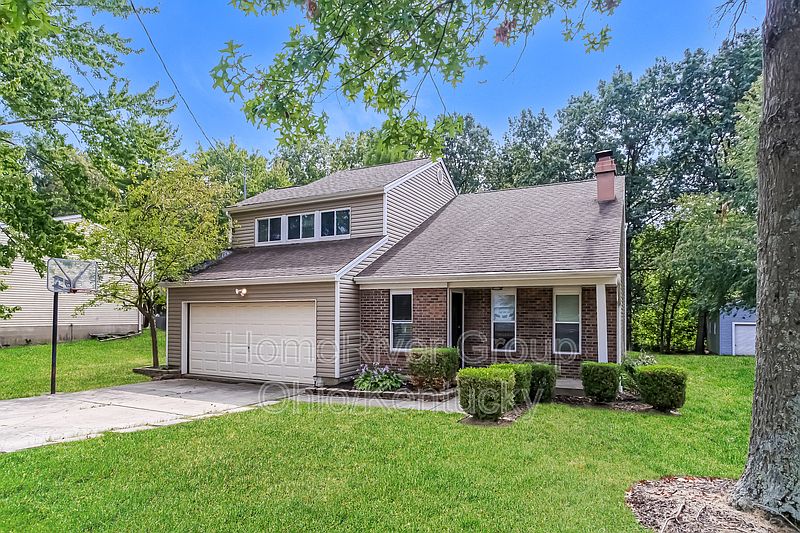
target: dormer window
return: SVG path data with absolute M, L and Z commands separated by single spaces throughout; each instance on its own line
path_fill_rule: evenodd
M 315 213 L 309 213 L 307 214 L 287 216 L 287 238 L 290 240 L 305 239 L 313 239 L 315 235 Z
M 331 237 L 336 236 L 349 235 L 350 231 L 350 209 L 341 209 L 339 210 L 325 211 L 321 213 L 321 237 Z
M 256 245 L 304 242 L 330 239 L 349 238 L 350 234 L 350 207 L 332 210 L 278 216 L 259 219 L 255 220 Z

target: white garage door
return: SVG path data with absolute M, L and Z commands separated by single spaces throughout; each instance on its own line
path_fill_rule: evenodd
M 756 328 L 755 324 L 733 324 L 733 351 L 734 355 L 751 355 L 755 354 L 756 332 Z
M 188 370 L 191 374 L 309 384 L 314 382 L 316 371 L 315 347 L 316 343 L 315 303 L 311 302 L 254 302 L 250 303 L 197 303 L 189 305 L 189 344 Z

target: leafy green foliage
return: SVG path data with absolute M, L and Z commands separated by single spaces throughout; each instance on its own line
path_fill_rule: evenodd
M 530 365 L 531 367 L 531 381 L 530 396 L 532 400 L 545 403 L 551 401 L 555 393 L 556 379 L 556 369 L 554 365 L 539 363 L 534 363 Z
M 5 242 L 0 243 L 0 268 L 7 268 L 17 257 L 29 262 L 41 273 L 44 267 L 43 256 L 63 256 L 81 237 L 71 228 L 52 220 L 53 215 L 80 213 L 90 218 L 117 196 L 118 183 L 138 175 L 143 165 L 162 156 L 173 131 L 162 119 L 173 109 L 169 101 L 156 99 L 154 86 L 141 93 L 131 92 L 127 81 L 118 74 L 124 56 L 133 52 L 126 39 L 84 19 L 87 11 L 125 17 L 130 13 L 130 6 L 125 0 L 89 0 L 77 3 L 58 3 L 41 0 L 15 0 L 0 2 L 0 171 L 0 220 Z M 9 310 L 0 305 L 0 315 L 9 315 Z
M 762 118 L 763 96 L 763 78 L 759 77 L 745 96 L 737 106 L 736 139 L 729 151 L 728 158 L 728 165 L 735 172 L 732 187 L 732 196 L 737 207 L 754 216 L 757 210 L 757 195 L 758 163 L 757 156 L 759 137 L 759 128 Z
M 636 379 L 643 401 L 658 410 L 667 412 L 684 406 L 686 398 L 686 385 L 688 376 L 685 370 L 678 367 L 666 365 L 640 366 L 636 371 Z
M 636 379 L 636 373 L 637 369 L 643 366 L 654 365 L 657 363 L 656 359 L 651 355 L 645 352 L 630 352 L 624 355 L 621 365 L 621 382 L 623 389 L 627 392 L 634 394 L 638 394 L 639 390 Z
M 459 365 L 459 349 L 454 347 L 441 347 L 437 348 L 413 348 L 407 358 L 411 380 L 415 387 L 426 389 L 431 388 L 437 390 L 442 390 L 450 384 L 456 375 Z
M 492 368 L 510 369 L 514 372 L 515 380 L 514 390 L 515 402 L 518 404 L 524 404 L 529 402 L 530 398 L 532 374 L 532 368 L 530 364 L 524 363 L 513 364 L 509 363 L 499 363 L 489 366 Z
M 620 374 L 619 365 L 612 363 L 603 363 L 584 361 L 581 365 L 581 379 L 583 388 L 586 395 L 594 401 L 600 403 L 611 402 L 616 398 L 620 382 Z
M 462 125 L 456 132 L 444 138 L 442 158 L 455 186 L 459 193 L 469 193 L 487 189 L 490 185 L 497 155 L 497 147 L 488 128 L 478 123 L 472 115 L 468 114 L 463 116 L 452 115 Z
M 279 160 L 270 164 L 266 157 L 262 155 L 257 151 L 250 152 L 237 146 L 232 137 L 228 142 L 217 141 L 210 149 L 199 146 L 193 156 L 193 160 L 205 177 L 225 187 L 225 205 L 231 205 L 244 199 L 244 182 L 246 177 L 247 191 L 248 197 L 255 195 L 268 189 L 282 188 L 292 185 L 286 163 Z
M 370 391 L 393 391 L 402 387 L 403 381 L 400 375 L 386 366 L 382 367 L 375 365 L 362 365 L 359 370 L 359 374 L 354 381 L 355 388 L 359 390 Z
M 84 257 L 100 260 L 104 275 L 98 290 L 85 307 L 102 302 L 113 302 L 129 308 L 137 308 L 151 323 L 153 366 L 158 367 L 158 347 L 155 341 L 154 318 L 156 307 L 164 302 L 164 289 L 160 286 L 163 282 L 184 280 L 192 267 L 217 258 L 228 242 L 227 224 L 222 224 L 218 215 L 226 193 L 225 188 L 217 183 L 206 181 L 197 167 L 176 159 L 169 168 L 142 182 L 129 187 L 120 203 L 104 209 L 97 217 L 98 225 L 90 227 L 82 253 Z
M 479 419 L 496 420 L 515 405 L 515 373 L 513 369 L 492 367 L 480 368 L 469 367 L 458 370 L 457 379 L 459 401 L 462 409 L 469 414 Z
M 214 85 L 236 99 L 242 100 L 245 115 L 253 124 L 274 127 L 282 144 L 293 145 L 324 134 L 327 116 L 318 104 L 330 95 L 337 94 L 352 102 L 358 102 L 386 117 L 380 135 L 386 145 L 420 150 L 435 156 L 441 153 L 441 139 L 454 131 L 455 123 L 446 117 L 429 124 L 416 108 L 417 97 L 425 82 L 435 87 L 438 81 L 455 86 L 463 81 L 467 69 L 482 67 L 487 61 L 478 51 L 493 30 L 496 43 L 510 45 L 531 34 L 538 22 L 557 13 L 562 17 L 565 39 L 581 38 L 589 51 L 603 49 L 609 40 L 608 28 L 589 30 L 586 23 L 587 10 L 609 15 L 617 5 L 616 1 L 592 0 L 584 6 L 551 0 L 515 1 L 502 4 L 476 3 L 447 0 L 433 3 L 414 0 L 395 2 L 384 0 L 364 4 L 333 0 L 234 0 L 233 5 L 245 13 L 255 15 L 278 15 L 290 9 L 304 9 L 308 23 L 291 28 L 283 48 L 268 66 L 254 65 L 241 44 L 231 40 L 221 51 L 221 60 L 212 70 Z

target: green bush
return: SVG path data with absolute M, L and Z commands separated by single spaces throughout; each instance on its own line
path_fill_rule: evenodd
M 393 391 L 398 389 L 403 385 L 403 381 L 399 374 L 388 367 L 389 366 L 380 367 L 376 365 L 361 365 L 358 376 L 354 379 L 354 387 L 359 390 L 372 391 Z
M 530 397 L 535 400 L 537 399 L 537 393 L 539 402 L 548 402 L 552 400 L 554 394 L 556 382 L 556 369 L 554 365 L 539 363 L 530 364 L 532 372 L 531 380 Z
M 431 388 L 437 390 L 442 390 L 452 382 L 458 370 L 460 358 L 458 348 L 452 347 L 441 347 L 437 348 L 413 348 L 408 356 L 408 365 L 412 384 L 419 388 Z
M 687 374 L 684 369 L 666 365 L 640 366 L 636 373 L 637 382 L 643 401 L 658 410 L 666 412 L 682 407 L 685 403 Z
M 586 361 L 581 364 L 581 378 L 584 391 L 586 395 L 594 401 L 600 403 L 611 402 L 616 398 L 620 382 L 620 376 L 619 365 L 612 363 L 602 363 Z
M 626 354 L 623 359 L 621 366 L 621 381 L 623 389 L 634 394 L 639 394 L 639 388 L 636 379 L 636 370 L 640 367 L 653 365 L 657 364 L 656 358 L 644 352 L 636 353 Z
M 514 407 L 515 401 L 514 393 L 515 379 L 514 370 L 507 368 L 465 368 L 458 371 L 457 380 L 460 405 L 465 412 L 479 419 L 488 419 L 495 420 Z
M 530 364 L 524 363 L 515 364 L 507 363 L 498 363 L 490 366 L 490 368 L 507 368 L 513 370 L 515 375 L 515 385 L 514 390 L 515 402 L 519 404 L 530 402 L 530 391 L 532 370 Z

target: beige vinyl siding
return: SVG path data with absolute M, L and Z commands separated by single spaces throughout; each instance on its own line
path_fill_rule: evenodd
M 437 177 L 437 170 L 442 168 L 440 162 L 387 192 L 386 205 L 387 230 L 388 242 L 380 248 L 347 274 L 352 276 L 356 275 L 420 225 L 432 216 L 453 199 L 456 195 L 449 179 L 445 173 L 441 184 Z
M 388 243 L 393 244 L 402 239 L 455 197 L 455 192 L 448 178 L 445 174 L 440 184 L 437 175 L 437 170 L 442 169 L 441 164 L 437 164 L 391 190 L 387 194 L 387 232 L 390 238 Z
M 21 308 L 9 320 L 0 320 L 0 337 L 28 328 L 39 327 L 51 327 L 53 296 L 46 286 L 46 279 L 39 276 L 31 264 L 17 259 L 12 265 L 11 270 L 0 271 L 0 279 L 9 286 L 8 290 L 0 292 L 0 301 L 7 306 L 17 306 Z M 59 298 L 59 329 L 72 328 L 79 326 L 88 328 L 97 327 L 99 332 L 100 326 L 128 326 L 132 332 L 139 329 L 139 313 L 134 309 L 124 310 L 113 304 L 104 304 L 86 309 L 85 314 L 75 315 L 76 308 L 90 300 L 92 296 L 88 294 L 62 294 Z
M 335 373 L 334 352 L 335 337 L 334 302 L 334 282 L 264 285 L 251 285 L 243 281 L 241 287 L 247 287 L 247 298 L 240 298 L 234 293 L 236 286 L 181 287 L 168 289 L 168 305 L 167 328 L 168 339 L 167 354 L 169 367 L 181 368 L 182 331 L 182 302 L 200 301 L 207 302 L 222 301 L 231 302 L 241 301 L 251 302 L 269 300 L 316 300 L 317 324 L 316 329 L 317 345 L 316 353 L 317 365 L 317 376 L 333 378 Z
M 304 204 L 278 208 L 269 208 L 258 210 L 231 214 L 234 224 L 232 235 L 232 247 L 250 247 L 255 245 L 255 220 L 260 218 L 349 207 L 351 211 L 351 237 L 355 238 L 359 237 L 378 236 L 383 234 L 383 194 L 346 199 L 340 199 L 333 201 L 311 202 Z
M 361 361 L 360 352 L 361 343 L 360 328 L 360 318 L 359 289 L 350 277 L 339 282 L 340 315 L 340 378 L 352 377 L 357 371 Z

